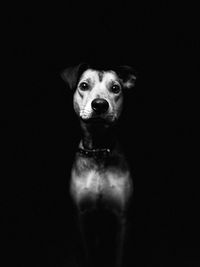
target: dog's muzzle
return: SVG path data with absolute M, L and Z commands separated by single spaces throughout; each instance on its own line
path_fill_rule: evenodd
M 109 104 L 105 99 L 101 98 L 97 98 L 93 100 L 91 104 L 92 108 L 95 112 L 96 113 L 99 115 L 104 113 L 108 110 L 109 106 Z

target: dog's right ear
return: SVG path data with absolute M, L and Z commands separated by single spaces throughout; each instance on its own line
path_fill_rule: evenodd
M 129 89 L 134 87 L 135 86 L 135 82 L 137 77 L 137 74 L 135 70 L 132 67 L 125 65 L 121 66 L 120 65 L 117 69 L 117 71 L 123 83 L 123 85 L 124 87 Z
M 80 63 L 79 65 L 70 67 L 65 69 L 61 74 L 62 79 L 68 84 L 69 88 L 73 90 L 75 89 L 79 79 L 82 73 L 89 67 L 87 63 Z

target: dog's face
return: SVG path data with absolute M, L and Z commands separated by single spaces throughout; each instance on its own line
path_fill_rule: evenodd
M 130 88 L 134 86 L 135 79 L 135 75 L 131 73 L 124 75 L 124 77 L 113 70 L 104 71 L 90 68 L 87 68 L 78 75 L 76 81 L 68 79 L 72 74 L 69 75 L 69 71 L 65 71 L 65 76 L 63 75 L 68 84 L 75 89 L 73 100 L 74 109 L 76 113 L 82 121 L 89 123 L 90 122 L 100 122 L 108 124 L 111 124 L 117 121 L 121 113 L 123 104 L 123 90 Z M 72 69 L 70 69 L 71 74 Z
M 88 69 L 81 76 L 78 85 L 74 94 L 74 107 L 75 111 L 80 118 L 85 121 L 89 121 L 91 119 L 103 120 L 110 123 L 116 121 L 119 116 L 121 112 L 123 103 L 123 99 L 122 86 L 118 77 L 115 72 L 111 71 L 106 72 Z

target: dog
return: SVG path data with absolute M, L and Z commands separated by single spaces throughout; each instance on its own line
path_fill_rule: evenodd
M 62 77 L 67 84 L 69 88 L 73 90 L 73 108 L 79 119 L 82 132 L 82 138 L 77 150 L 71 172 L 70 193 L 78 212 L 81 231 L 85 250 L 86 260 L 86 266 L 115 266 L 120 267 L 123 261 L 123 251 L 126 229 L 126 214 L 133 191 L 133 183 L 129 166 L 121 147 L 115 135 L 116 126 L 123 109 L 124 95 L 124 91 L 134 87 L 136 79 L 135 71 L 130 66 L 123 66 L 115 68 L 99 69 L 83 63 L 76 66 L 65 69 L 62 73 Z M 100 245 L 103 237 L 104 241 L 103 244 L 107 243 L 109 233 L 113 226 L 113 221 L 105 232 L 108 216 L 105 214 L 112 214 L 116 220 L 117 227 L 113 238 L 110 247 L 114 245 L 114 251 L 111 262 L 108 261 L 108 256 L 105 251 L 110 249 Z M 92 220 L 91 214 L 95 214 Z M 101 218 L 97 216 L 103 214 Z M 98 235 L 98 239 L 93 237 Z M 94 220 L 94 217 L 99 219 Z

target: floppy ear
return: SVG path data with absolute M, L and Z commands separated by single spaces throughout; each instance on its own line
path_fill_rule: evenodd
M 70 67 L 65 69 L 61 74 L 62 79 L 67 83 L 70 88 L 71 89 L 75 89 L 78 82 L 78 80 L 80 76 L 84 71 L 85 70 L 89 67 L 87 63 L 80 63 L 79 65 Z
M 124 88 L 128 88 L 129 89 L 135 86 L 136 76 L 136 72 L 132 67 L 128 66 L 124 65 L 126 66 L 119 66 L 117 70 L 117 72 L 122 81 Z

